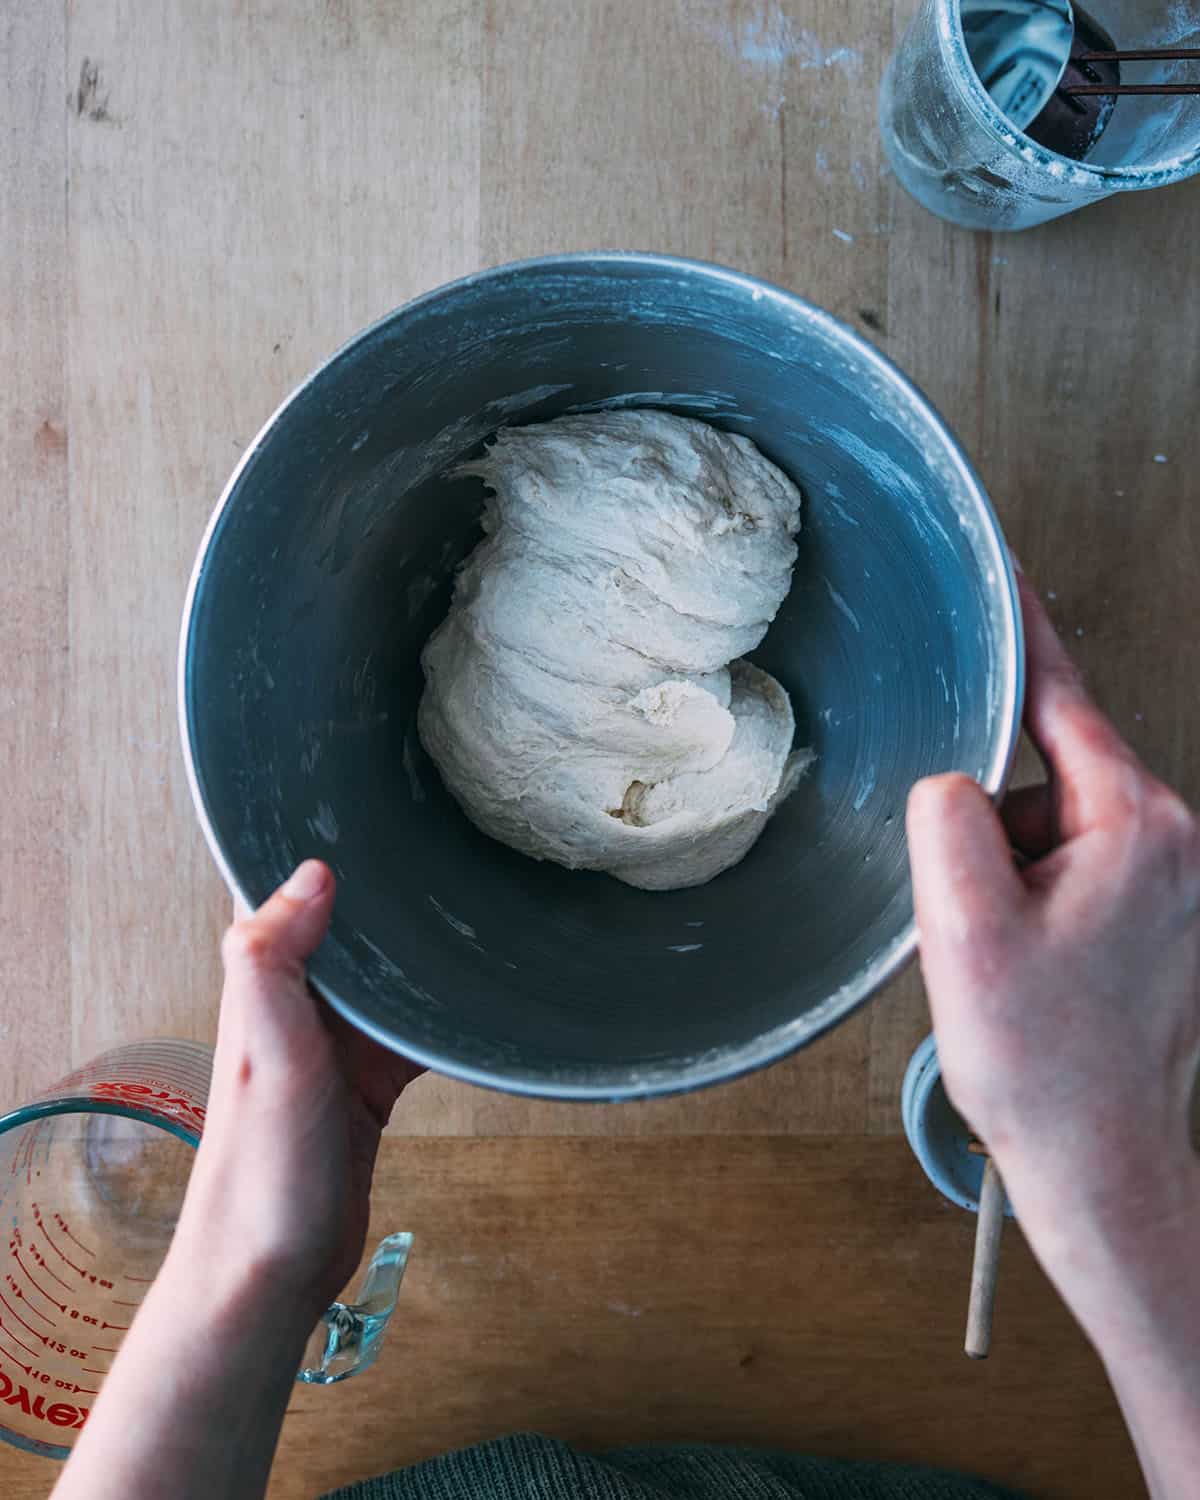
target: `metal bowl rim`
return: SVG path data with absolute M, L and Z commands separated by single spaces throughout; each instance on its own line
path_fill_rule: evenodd
M 201 538 L 184 601 L 177 664 L 178 720 L 187 781 L 204 837 L 225 884 L 248 908 L 252 905 L 216 833 L 200 783 L 188 709 L 188 662 L 195 602 L 205 565 L 222 517 L 240 485 L 243 474 L 292 404 L 335 366 L 393 322 L 502 278 L 559 269 L 650 268 L 727 284 L 751 296 L 767 296 L 861 358 L 920 413 L 932 437 L 936 437 L 981 518 L 994 555 L 997 578 L 1007 608 L 1002 656 L 1006 677 L 1002 727 L 979 784 L 996 800 L 1003 794 L 1016 756 L 1024 692 L 1024 647 L 1018 587 L 1011 558 L 990 499 L 952 432 L 915 383 L 892 361 L 846 323 L 791 291 L 719 264 L 651 252 L 597 251 L 542 256 L 493 266 L 438 286 L 389 312 L 352 336 L 309 374 L 277 406 L 248 445 L 223 488 Z M 561 1078 L 549 1073 L 483 1069 L 394 1036 L 314 975 L 313 984 L 335 1011 L 386 1048 L 458 1081 L 524 1096 L 567 1101 L 615 1102 L 689 1092 L 736 1078 L 777 1061 L 816 1040 L 860 1008 L 910 960 L 918 946 L 915 919 L 911 917 L 903 930 L 848 982 L 813 1009 L 746 1042 L 697 1056 L 642 1068 L 588 1070 L 589 1082 Z

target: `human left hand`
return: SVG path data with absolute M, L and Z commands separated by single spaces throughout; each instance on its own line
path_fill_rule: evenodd
M 305 963 L 327 932 L 335 895 L 335 879 L 325 864 L 310 859 L 252 915 L 232 925 L 222 945 L 226 973 L 207 1119 L 172 1254 L 179 1256 L 199 1249 L 214 1274 L 271 1281 L 316 1319 L 352 1275 L 362 1255 L 368 1221 L 370 1185 L 380 1136 L 400 1091 L 422 1070 L 357 1031 L 316 998 L 306 982 Z
M 381 1132 L 399 1092 L 421 1070 L 354 1031 L 317 1000 L 307 985 L 304 964 L 326 934 L 334 901 L 334 877 L 322 863 L 308 860 L 256 913 L 231 927 L 223 948 L 226 974 L 207 1118 L 183 1209 L 166 1260 L 139 1308 L 55 1491 L 55 1500 L 260 1500 L 307 1337 L 360 1260 L 367 1226 L 372 1172 Z

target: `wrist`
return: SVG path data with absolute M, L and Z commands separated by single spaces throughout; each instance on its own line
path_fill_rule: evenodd
M 1025 1192 L 1020 1174 L 1005 1179 L 1024 1233 L 1043 1266 L 1106 1362 L 1144 1356 L 1177 1343 L 1193 1350 L 1200 1345 L 1200 1214 L 1200 1167 L 1192 1163 L 1186 1171 L 1157 1181 L 1147 1178 L 1137 1190 L 1064 1192 L 1045 1202 L 1036 1190 Z
M 297 1366 L 306 1342 L 326 1305 L 311 1288 L 297 1287 L 272 1261 L 233 1249 L 211 1236 L 194 1232 L 187 1221 L 182 1219 L 152 1290 L 157 1299 L 174 1310 L 173 1314 L 189 1324 L 198 1337 L 218 1341 L 252 1339 L 261 1328 L 275 1350 L 295 1351 Z
M 275 1445 L 309 1331 L 307 1315 L 263 1268 L 228 1257 L 224 1245 L 199 1238 L 182 1219 L 171 1247 L 115 1359 L 55 1495 L 57 1500 L 123 1500 L 129 1496 L 170 1496 L 183 1500 L 214 1495 L 255 1497 L 263 1495 Z
M 360 1248 L 342 1275 L 343 1243 L 348 1238 L 347 1213 L 337 1214 L 318 1194 L 313 1202 L 280 1184 L 275 1173 L 206 1141 L 201 1146 L 169 1254 L 174 1275 L 194 1274 L 203 1286 L 208 1300 L 219 1306 L 267 1305 L 281 1318 L 281 1326 L 301 1326 L 309 1333 L 356 1265 Z

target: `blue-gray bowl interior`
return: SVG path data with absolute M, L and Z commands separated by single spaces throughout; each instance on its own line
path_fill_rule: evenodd
M 932 410 L 893 367 L 830 316 L 787 294 L 719 269 L 654 256 L 561 257 L 480 274 L 403 308 L 350 343 L 284 404 L 243 459 L 214 518 L 197 566 L 180 656 L 185 748 L 206 833 L 226 874 L 255 904 L 305 855 L 327 859 L 341 883 L 331 934 L 313 961 L 312 979 L 345 1014 L 390 1045 L 466 1079 L 561 1097 L 626 1097 L 707 1083 L 764 1063 L 815 1037 L 858 1005 L 911 951 L 914 933 L 902 818 L 908 788 L 924 774 L 958 767 L 998 789 L 1009 766 L 1020 708 L 1020 630 L 1008 557 L 979 484 Z M 662 407 L 749 436 L 802 487 L 807 504 L 792 589 L 755 658 L 788 688 L 797 716 L 797 744 L 816 749 L 815 765 L 743 863 L 701 888 L 657 894 L 520 856 L 477 832 L 445 791 L 416 734 L 421 646 L 448 609 L 454 570 L 480 538 L 481 482 L 448 472 L 500 426 L 612 405 Z

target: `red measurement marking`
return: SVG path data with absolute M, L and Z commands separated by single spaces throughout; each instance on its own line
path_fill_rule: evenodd
M 127 1331 L 131 1325 L 114 1325 L 102 1320 L 101 1324 L 101 1328 L 116 1331 Z
M 13 1317 L 17 1319 L 31 1334 L 45 1342 L 45 1336 L 32 1328 L 15 1310 L 0 1291 L 0 1299 Z
M 0 1321 L 0 1331 L 36 1359 L 38 1353 L 26 1345 L 8 1328 Z
M 43 1289 L 32 1276 L 29 1270 L 21 1260 L 19 1251 L 14 1251 L 14 1258 L 26 1275 L 35 1289 L 53 1305 L 65 1314 L 67 1305 L 60 1303 Z
M 94 1256 L 95 1252 L 91 1249 L 84 1245 L 74 1236 L 65 1220 L 57 1212 L 54 1216 L 55 1222 L 65 1235 L 81 1250 L 86 1254 Z
M 31 1312 L 40 1317 L 52 1327 L 57 1326 L 55 1321 L 38 1309 L 34 1308 L 31 1302 L 11 1275 L 6 1275 L 5 1280 L 17 1299 L 23 1302 Z
M 65 1290 L 74 1290 L 71 1284 L 59 1277 L 38 1250 L 35 1243 L 30 1243 L 29 1252 L 43 1270 L 61 1285 Z
M 97 1391 L 75 1385 L 73 1394 L 97 1394 Z
M 2 1355 L 12 1363 L 29 1375 L 31 1375 L 32 1367 L 23 1363 L 18 1359 L 10 1355 L 5 1351 L 0 1348 L 0 1355 Z
M 108 1352 L 113 1353 L 117 1352 L 115 1348 L 111 1348 L 104 1346 L 93 1346 L 94 1352 Z
M 10 1352 L 2 1346 L 0 1346 L 0 1352 L 8 1357 L 8 1358 L 16 1360 L 17 1363 L 20 1363 L 19 1356 L 12 1356 Z M 26 1373 L 30 1373 L 31 1366 L 22 1366 L 26 1371 Z M 36 1355 L 32 1356 L 36 1358 Z
M 101 1375 L 105 1375 L 109 1372 L 104 1369 L 98 1369 L 87 1367 L 83 1367 L 83 1373 L 89 1373 Z
M 153 1281 L 154 1277 L 146 1278 L 130 1275 L 126 1273 L 123 1278 L 134 1282 L 150 1285 Z
M 38 1204 L 34 1203 L 33 1208 L 35 1220 L 42 1232 L 48 1244 L 68 1266 L 82 1276 L 88 1275 L 83 1268 L 77 1265 L 67 1257 L 50 1236 L 47 1225 L 41 1215 Z
M 114 1305 L 133 1308 L 140 1306 L 140 1302 L 134 1302 L 122 1301 L 119 1299 L 113 1299 Z

